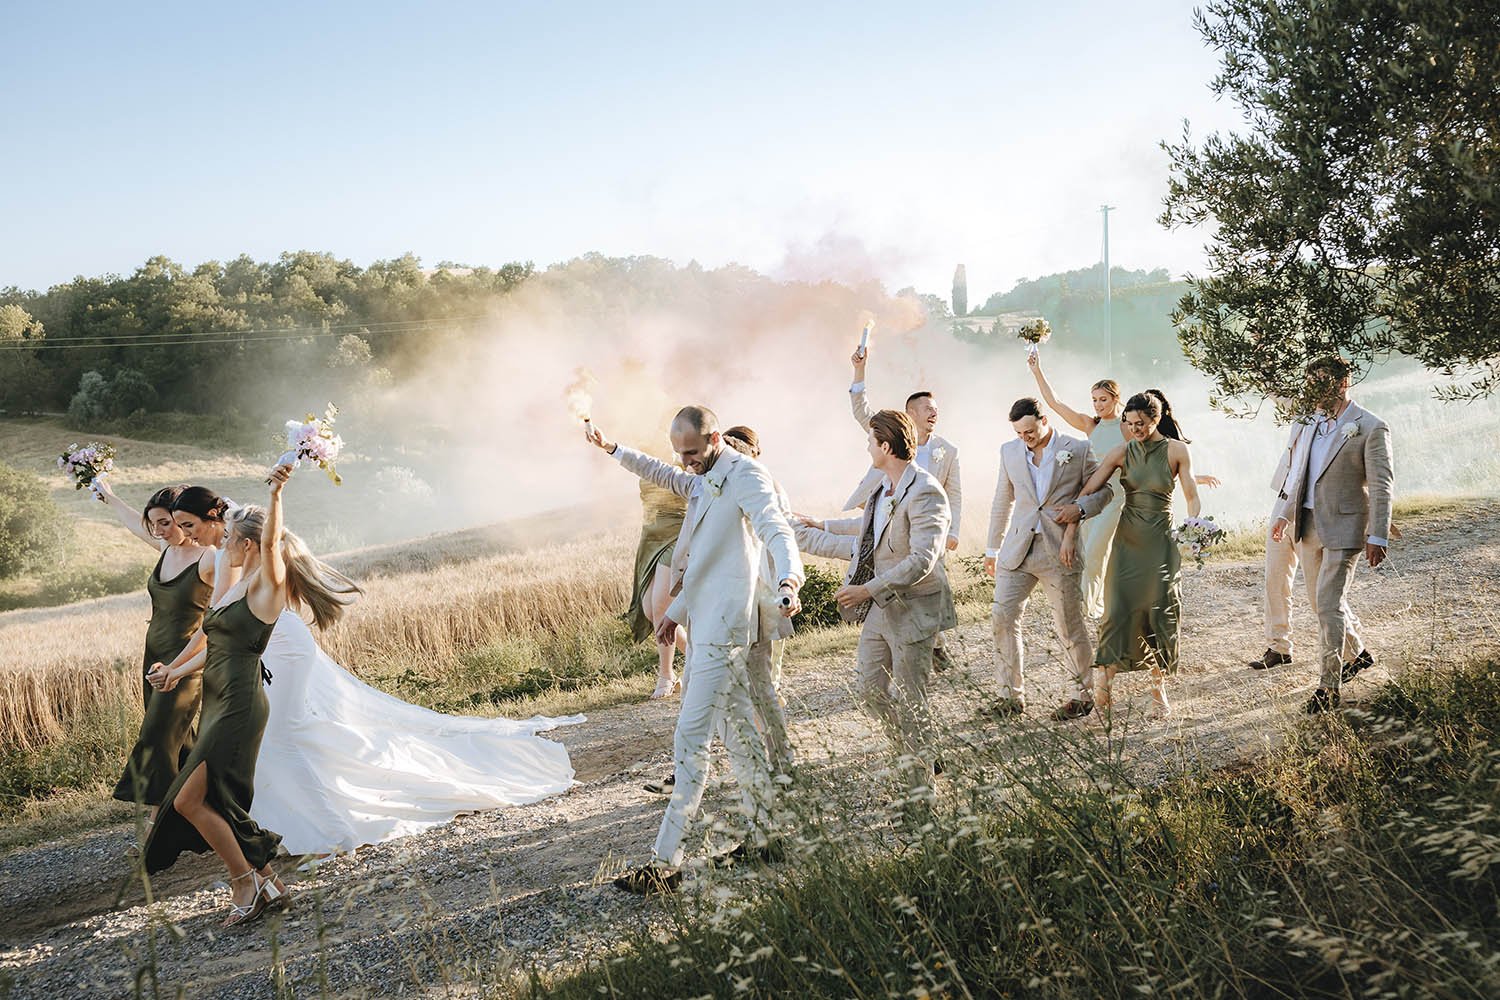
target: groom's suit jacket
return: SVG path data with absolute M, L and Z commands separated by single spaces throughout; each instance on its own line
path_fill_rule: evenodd
M 1274 516 L 1290 521 L 1293 541 L 1300 541 L 1303 526 L 1298 515 L 1310 491 L 1313 498 L 1313 520 L 1320 544 L 1327 549 L 1362 549 L 1369 538 L 1390 539 L 1394 488 L 1390 430 L 1381 419 L 1351 401 L 1337 420 L 1332 431 L 1335 437 L 1322 470 L 1310 476 L 1311 446 L 1301 452 L 1301 467 L 1294 470 L 1295 481 L 1288 486 Z
M 1054 428 L 1052 432 L 1058 439 L 1051 461 L 1055 464 L 1046 497 L 1037 497 L 1029 466 L 1028 449 L 1019 438 L 1008 441 L 1000 448 L 1001 464 L 991 514 L 987 551 L 996 553 L 997 565 L 1006 570 L 1017 570 L 1026 557 L 1038 525 L 1053 553 L 1060 552 L 1065 526 L 1056 523 L 1050 513 L 1052 506 L 1075 502 L 1080 504 L 1086 517 L 1096 516 L 1113 498 L 1113 488 L 1107 483 L 1096 493 L 1080 498 L 1079 493 L 1099 465 L 1088 441 L 1063 435 Z M 1072 456 L 1065 461 L 1060 460 L 1063 454 Z
M 666 616 L 689 627 L 694 645 L 747 646 L 759 638 L 762 559 L 768 551 L 777 580 L 803 580 L 803 571 L 792 529 L 783 511 L 770 475 L 761 464 L 726 446 L 707 474 L 695 475 L 619 444 L 613 456 L 631 473 L 690 499 L 670 567 L 673 599 Z
M 934 434 L 929 438 L 930 467 L 926 470 L 935 478 L 946 494 L 950 510 L 949 537 L 958 539 L 962 506 L 962 489 L 957 447 L 941 436 Z M 850 510 L 862 506 L 883 477 L 879 471 L 872 466 L 841 509 Z M 869 407 L 865 390 L 850 391 L 851 406 L 855 420 L 868 432 L 873 413 Z
M 883 474 L 865 501 L 863 513 L 857 517 L 825 521 L 826 530 L 800 526 L 795 529 L 799 547 L 810 554 L 851 560 L 845 576 L 846 584 L 857 570 L 860 549 L 867 538 L 872 546 L 874 575 L 866 584 L 875 603 L 885 611 L 888 624 L 898 642 L 919 642 L 956 625 L 954 605 L 942 557 L 949 531 L 949 500 L 934 476 L 912 463 L 897 483 L 891 498 L 891 513 L 878 537 L 874 534 L 877 505 L 885 503 Z

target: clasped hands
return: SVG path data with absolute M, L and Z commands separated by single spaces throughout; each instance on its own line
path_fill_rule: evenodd
M 180 681 L 180 677 L 176 676 L 175 671 L 169 671 L 163 663 L 158 661 L 153 663 L 151 667 L 146 674 L 146 679 L 156 691 L 166 693 L 174 689 Z

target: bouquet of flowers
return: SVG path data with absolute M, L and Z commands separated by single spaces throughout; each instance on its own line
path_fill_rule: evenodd
M 95 480 L 114 470 L 115 447 L 107 443 L 91 442 L 81 448 L 77 443 L 70 445 L 66 451 L 59 456 L 56 463 L 58 468 L 67 472 L 75 478 L 75 491 L 91 486 Z
M 1188 517 L 1172 531 L 1172 537 L 1174 542 L 1188 551 L 1195 558 L 1198 568 L 1202 569 L 1205 563 L 1204 554 L 1208 549 L 1222 541 L 1227 536 L 1225 530 L 1214 522 L 1212 515 L 1205 517 Z
M 309 459 L 325 472 L 335 485 L 341 485 L 342 480 L 335 468 L 335 463 L 342 451 L 343 443 L 341 437 L 334 432 L 333 425 L 338 409 L 330 402 L 322 418 L 309 412 L 302 420 L 287 420 L 285 427 L 287 450 L 277 460 L 277 465 L 298 465 L 302 459 Z
M 1023 325 L 1017 332 L 1018 338 L 1027 344 L 1030 353 L 1035 354 L 1039 345 L 1046 342 L 1051 337 L 1051 328 L 1047 321 L 1041 317 Z

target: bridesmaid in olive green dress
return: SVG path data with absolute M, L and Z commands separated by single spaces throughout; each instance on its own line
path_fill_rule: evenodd
M 198 630 L 213 587 L 214 550 L 197 544 L 174 522 L 171 507 L 185 487 L 175 486 L 156 491 L 139 514 L 113 492 L 106 479 L 95 480 L 94 492 L 133 534 L 157 548 L 162 553 L 146 584 L 153 608 L 146 636 L 142 676 L 144 714 L 139 734 L 112 797 L 149 806 L 148 823 L 193 745 L 195 718 L 201 693 L 196 679 L 170 692 L 158 692 L 144 679 L 153 664 L 174 657 Z
M 1145 393 L 1135 395 L 1125 404 L 1123 422 L 1128 441 L 1107 454 L 1081 493 L 1096 493 L 1118 469 L 1126 498 L 1115 535 L 1105 587 L 1105 607 L 1094 664 L 1104 672 L 1096 681 L 1095 704 L 1106 712 L 1110 706 L 1111 684 L 1116 671 L 1151 670 L 1155 711 L 1165 716 L 1170 710 L 1164 686 L 1164 676 L 1177 670 L 1180 615 L 1180 552 L 1172 537 L 1172 500 L 1175 484 L 1181 483 L 1190 516 L 1199 516 L 1201 508 L 1188 447 L 1164 397 Z
M 226 563 L 243 570 L 243 577 L 204 615 L 205 650 L 177 668 L 158 667 L 148 678 L 158 691 L 171 691 L 185 678 L 202 671 L 203 705 L 197 743 L 167 793 L 143 851 L 146 870 L 154 873 L 171 865 L 182 851 L 214 850 L 228 871 L 232 903 L 225 927 L 255 920 L 269 905 L 286 903 L 286 888 L 269 866 L 282 837 L 262 828 L 251 818 L 256 762 L 269 711 L 261 658 L 280 613 L 291 605 L 309 606 L 320 625 L 335 622 L 357 588 L 316 560 L 296 536 L 283 530 L 281 491 L 291 474 L 290 465 L 272 469 L 270 506 L 237 508 L 227 515 Z

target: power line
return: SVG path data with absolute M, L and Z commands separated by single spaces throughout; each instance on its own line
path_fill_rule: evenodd
M 158 347 L 276 342 L 346 336 L 351 334 L 386 335 L 441 331 L 467 321 L 488 318 L 485 314 L 378 323 L 354 323 L 311 327 L 271 328 L 193 332 L 189 331 L 97 334 L 72 339 L 31 341 L 19 340 L 0 343 L 0 351 L 82 350 L 132 349 Z

